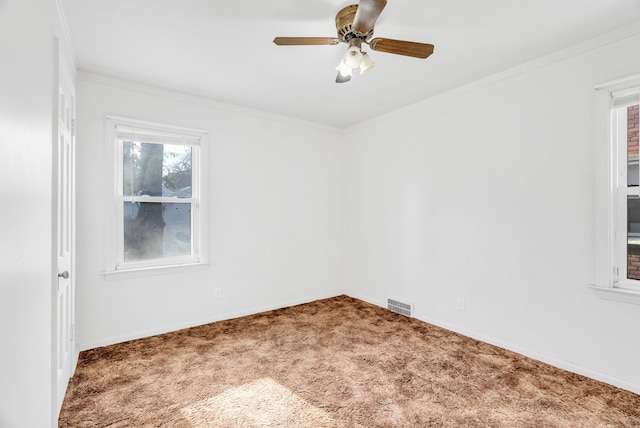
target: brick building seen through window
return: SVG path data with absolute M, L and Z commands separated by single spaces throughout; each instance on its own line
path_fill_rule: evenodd
M 634 198 L 628 200 L 627 211 L 628 236 L 627 245 L 627 277 L 630 279 L 640 279 L 640 199 Z M 627 156 L 629 168 L 629 176 L 636 175 L 634 182 L 629 181 L 629 186 L 637 186 L 639 163 L 639 107 L 637 104 L 627 108 Z M 635 174 L 631 174 L 632 170 Z

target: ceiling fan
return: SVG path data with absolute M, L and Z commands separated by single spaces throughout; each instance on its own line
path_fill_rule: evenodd
M 382 38 L 372 38 L 375 23 L 386 5 L 387 0 L 360 0 L 359 5 L 349 5 L 339 11 L 335 19 L 337 31 L 337 37 L 277 37 L 272 41 L 279 46 L 306 45 L 335 45 L 341 43 L 348 43 L 349 47 L 337 68 L 338 72 L 336 83 L 350 82 L 354 69 L 359 69 L 361 74 L 373 67 L 374 63 L 366 52 L 362 52 L 362 44 L 368 44 L 371 50 L 425 59 L 433 53 L 434 46 L 430 44 Z

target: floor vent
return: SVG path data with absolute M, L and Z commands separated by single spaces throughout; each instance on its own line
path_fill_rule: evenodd
M 388 309 L 394 312 L 410 317 L 412 316 L 412 305 L 395 300 L 391 299 L 388 299 Z

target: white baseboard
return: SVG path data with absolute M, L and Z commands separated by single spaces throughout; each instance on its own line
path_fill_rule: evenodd
M 183 323 L 162 328 L 139 331 L 126 335 L 79 344 L 77 348 L 81 351 L 107 346 L 132 340 L 142 339 L 148 337 L 212 323 L 241 317 L 297 305 L 333 297 L 345 294 L 342 290 L 341 292 L 316 295 L 284 302 L 274 305 L 262 306 L 249 309 L 243 311 L 218 314 L 213 317 L 192 322 Z
M 585 367 L 523 348 L 465 329 L 461 329 L 456 326 L 414 312 L 414 318 L 427 323 L 432 324 L 477 340 L 505 349 L 509 350 L 533 359 L 573 373 L 594 379 L 640 395 L 640 385 L 635 383 L 626 381 L 589 368 Z M 380 307 L 386 308 L 386 302 L 384 302 L 354 293 L 346 293 L 351 297 L 356 298 Z

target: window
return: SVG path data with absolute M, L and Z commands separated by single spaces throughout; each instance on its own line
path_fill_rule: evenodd
M 615 186 L 616 200 L 615 207 L 617 214 L 617 230 L 615 235 L 620 237 L 616 242 L 615 254 L 616 258 L 616 274 L 617 286 L 636 290 L 640 290 L 640 235 L 640 189 L 639 184 L 640 178 L 638 164 L 638 89 L 632 93 L 619 96 L 614 95 L 611 116 L 613 144 L 617 153 L 616 157 L 618 174 Z
M 107 159 L 113 159 L 114 163 L 108 180 L 111 211 L 109 233 L 105 236 L 109 247 L 105 273 L 147 271 L 156 268 L 172 268 L 194 266 L 206 263 L 205 215 L 202 184 L 206 183 L 201 166 L 206 146 L 206 132 L 166 126 L 122 118 L 107 117 L 106 124 Z
M 596 215 L 597 227 L 597 282 L 594 288 L 601 297 L 629 302 L 640 303 L 640 198 L 639 137 L 640 75 L 628 78 L 598 87 L 598 127 L 596 153 L 597 199 Z

